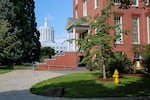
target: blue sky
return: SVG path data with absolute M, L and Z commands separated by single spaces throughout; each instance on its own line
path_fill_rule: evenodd
M 68 36 L 66 29 L 65 31 L 65 27 L 67 19 L 67 18 L 72 17 L 72 1 L 74 0 L 34 0 L 35 2 L 35 13 L 36 17 L 37 27 L 45 25 L 44 24 L 44 18 L 47 17 L 48 17 L 48 19 L 49 23 L 48 23 L 50 27 L 54 27 L 55 33 L 55 41 L 58 42 L 62 42 L 67 39 L 67 35 Z

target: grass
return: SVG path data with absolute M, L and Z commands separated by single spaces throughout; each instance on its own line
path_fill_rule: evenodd
M 2 74 L 10 72 L 14 70 L 15 69 L 31 69 L 33 67 L 31 66 L 27 66 L 21 65 L 17 65 L 12 67 L 4 66 L 0 66 L 0 74 Z
M 32 69 L 32 66 L 21 65 L 17 65 L 12 68 L 16 69 Z
M 2 74 L 7 73 L 12 71 L 12 68 L 5 66 L 0 66 L 0 74 Z
M 10 69 L 0 69 L 0 74 L 2 74 L 7 73 L 13 71 Z
M 150 88 L 149 83 L 150 85 L 150 81 L 149 77 L 131 76 L 121 76 L 120 81 L 122 82 L 118 85 L 116 85 L 112 82 L 114 81 L 109 82 L 105 82 L 94 80 L 98 77 L 98 73 L 94 72 L 90 72 L 92 73 L 79 73 L 62 76 L 50 79 L 36 84 L 29 90 L 34 94 L 43 95 L 47 88 L 52 87 L 62 87 L 66 90 L 65 91 L 64 97 L 77 98 L 89 98 L 108 97 L 114 97 L 135 96 L 145 96 L 150 95 Z

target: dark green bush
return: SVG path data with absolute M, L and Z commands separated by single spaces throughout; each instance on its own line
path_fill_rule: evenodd
M 128 58 L 127 57 L 125 54 L 119 53 L 114 53 L 114 57 L 111 61 L 110 64 L 107 65 L 109 65 L 108 68 L 109 71 L 112 72 L 116 69 L 120 72 L 129 72 L 131 65 L 131 60 Z
M 144 65 L 147 69 L 148 72 L 150 72 L 150 44 L 149 44 L 145 46 L 145 50 L 143 52 L 143 59 Z
M 55 54 L 55 50 L 53 48 L 49 47 L 44 47 L 42 48 L 41 49 L 41 57 L 44 56 L 49 56 L 50 59 L 52 55 L 53 56 Z

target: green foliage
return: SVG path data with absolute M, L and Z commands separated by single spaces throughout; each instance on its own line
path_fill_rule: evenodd
M 130 6 L 133 4 L 131 2 L 132 0 L 120 0 L 121 4 L 119 8 L 127 9 L 130 8 Z M 143 0 L 143 1 L 145 1 Z M 142 0 L 141 0 L 142 1 Z
M 16 2 L 16 0 L 1 0 L 0 3 L 0 19 L 9 21 L 10 27 L 8 27 L 8 32 L 5 32 L 4 31 L 2 39 L 3 37 L 7 43 L 6 46 L 3 47 L 4 52 L 5 50 L 6 55 L 3 59 L 3 63 L 6 64 L 10 62 L 12 62 L 12 64 L 18 62 L 16 63 L 28 62 L 37 61 L 39 60 L 40 52 L 40 48 L 41 46 L 39 41 L 39 37 L 40 35 L 37 29 L 36 28 L 35 16 L 34 9 L 35 8 L 34 4 L 34 0 L 20 0 Z M 5 29 L 7 28 L 2 28 Z M 8 42 L 9 41 L 11 42 Z
M 112 50 L 112 46 L 111 42 L 113 38 L 109 33 L 109 31 L 112 27 L 107 24 L 106 21 L 108 19 L 109 15 L 113 13 L 113 11 L 109 11 L 109 10 L 113 4 L 112 2 L 111 2 L 107 4 L 106 7 L 101 10 L 101 16 L 98 16 L 96 19 L 96 21 L 90 23 L 92 29 L 96 29 L 96 33 L 95 35 L 91 34 L 88 34 L 84 39 L 80 41 L 81 47 L 80 47 L 83 52 L 84 50 L 85 56 L 86 57 L 84 57 L 82 62 L 86 63 L 87 65 L 89 61 L 89 64 L 94 63 L 91 65 L 94 65 L 98 67 L 102 67 L 103 66 L 104 79 L 105 78 L 106 78 L 105 66 L 107 66 L 109 59 L 110 58 L 111 58 L 113 54 Z M 92 62 L 91 60 L 92 58 Z
M 19 55 L 14 51 L 18 50 L 18 48 L 20 45 L 20 40 L 19 42 L 16 36 L 17 32 L 18 32 L 17 29 L 13 30 L 10 30 L 11 25 L 9 24 L 7 20 L 0 20 L 0 30 L 1 28 L 0 35 L 0 62 L 1 64 L 5 64 L 9 65 L 13 64 L 14 61 L 20 57 L 20 55 Z M 21 52 L 21 51 L 22 50 L 18 51 Z
M 51 59 L 51 55 L 52 56 L 55 54 L 55 50 L 53 48 L 49 47 L 44 47 L 42 48 L 41 49 L 41 56 L 49 56 Z
M 51 58 L 47 55 L 43 56 L 45 55 L 41 55 L 40 58 L 40 60 L 38 61 L 43 62 L 45 60 L 43 59 L 47 59 Z
M 150 71 L 150 44 L 149 44 L 145 46 L 145 50 L 143 52 L 143 59 L 145 66 L 146 68 L 147 66 L 149 73 Z
M 129 31 L 123 30 L 120 27 L 120 25 L 112 25 L 112 26 L 107 23 L 108 17 L 109 19 L 110 14 L 114 14 L 115 12 L 116 11 L 112 11 L 111 8 L 113 6 L 113 2 L 109 2 L 101 11 L 101 15 L 97 17 L 95 21 L 90 22 L 91 30 L 95 30 L 95 33 L 87 34 L 84 39 L 80 40 L 79 42 L 81 45 L 80 49 L 85 53 L 85 55 L 81 63 L 86 63 L 88 67 L 89 65 L 90 67 L 90 69 L 102 69 L 103 73 L 103 77 L 106 78 L 106 71 L 112 62 L 114 62 L 114 59 L 119 59 L 114 57 L 117 57 L 112 50 L 113 49 L 112 42 L 119 38 L 120 38 L 121 35 L 120 34 L 125 34 Z M 113 36 L 110 34 L 110 30 L 114 30 L 115 31 L 116 27 L 119 34 L 117 35 Z
M 22 51 L 23 49 L 22 58 L 22 62 L 28 62 L 37 61 L 39 60 L 40 52 L 40 46 L 39 37 L 40 35 L 36 28 L 35 15 L 34 10 L 35 6 L 34 4 L 34 0 L 20 0 L 16 2 L 16 0 L 11 0 L 13 3 L 15 8 L 15 12 L 16 16 L 14 21 L 13 24 L 17 27 L 23 31 L 20 32 L 22 33 L 17 36 L 20 38 L 22 44 L 21 47 Z
M 112 59 L 110 65 L 109 63 L 109 67 L 108 70 L 111 71 L 112 74 L 116 68 L 119 72 L 129 72 L 131 65 L 132 64 L 130 59 L 124 54 L 119 53 L 115 52 L 117 53 L 114 53 L 115 57 L 115 59 Z
M 11 22 L 12 19 L 13 21 L 15 16 L 13 3 L 9 0 L 0 0 L 0 13 L 1 11 L 0 15 L 0 19 L 9 20 L 7 21 Z M 12 23 L 10 23 L 10 24 L 11 24 Z
M 13 67 L 11 66 L 12 67 L 8 66 L 1 66 L 0 64 L 0 74 L 3 74 L 13 71 Z

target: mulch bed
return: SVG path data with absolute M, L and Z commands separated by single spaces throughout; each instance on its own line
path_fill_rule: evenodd
M 131 76 L 137 76 L 146 77 L 150 77 L 150 75 L 146 74 L 137 74 L 133 73 L 131 74 L 123 73 L 119 75 L 121 78 L 122 74 L 124 77 L 124 75 Z M 113 78 L 105 78 L 107 79 L 101 78 L 96 78 L 95 80 L 106 82 L 112 82 L 113 80 Z
M 105 78 L 107 79 L 101 78 L 96 78 L 96 80 L 106 82 L 112 82 L 113 80 L 113 78 Z
M 134 74 L 121 74 L 121 75 L 134 76 L 143 76 L 141 77 L 149 76 L 146 74 L 136 74 L 132 73 Z

